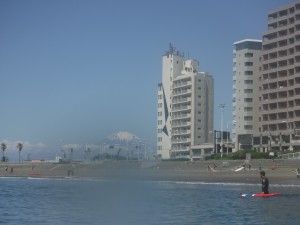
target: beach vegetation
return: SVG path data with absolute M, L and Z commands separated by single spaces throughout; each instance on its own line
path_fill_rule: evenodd
M 190 158 L 185 158 L 187 157 L 183 158 L 175 158 L 167 159 L 163 159 L 163 161 L 190 161 Z
M 19 164 L 21 161 L 21 152 L 23 148 L 24 144 L 23 146 L 23 143 L 19 142 L 17 145 L 17 147 L 19 151 Z
M 242 160 L 246 159 L 246 155 L 247 153 L 251 153 L 251 158 L 254 159 L 269 159 L 274 157 L 272 156 L 270 156 L 269 153 L 258 152 L 254 150 L 250 149 L 246 149 L 248 150 L 240 150 L 236 152 L 225 154 L 224 152 L 222 158 L 220 153 L 214 154 L 205 158 L 208 160 L 218 160 L 222 159 L 231 160 Z

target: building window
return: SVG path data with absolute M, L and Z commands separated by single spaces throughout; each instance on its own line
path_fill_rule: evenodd
M 158 137 L 158 142 L 162 142 L 162 137 Z
M 244 83 L 247 84 L 253 84 L 253 80 L 245 80 Z
M 249 94 L 249 93 L 253 93 L 253 89 L 244 89 L 244 93 Z
M 253 102 L 253 98 L 244 98 L 244 102 L 247 103 Z
M 244 111 L 247 112 L 251 112 L 253 109 L 253 107 L 244 107 Z
M 253 117 L 251 116 L 244 116 L 244 120 L 247 121 L 252 121 L 253 119 Z
M 245 125 L 244 128 L 246 130 L 252 130 L 253 128 L 253 126 L 251 125 Z
M 245 66 L 253 66 L 253 62 L 245 62 Z
M 245 71 L 244 74 L 247 75 L 253 75 L 253 71 Z
M 253 57 L 253 53 L 245 53 L 245 57 Z

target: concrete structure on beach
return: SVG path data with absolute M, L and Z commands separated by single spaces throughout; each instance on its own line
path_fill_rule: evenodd
M 207 143 L 213 143 L 213 133 L 214 127 L 213 122 L 214 108 L 213 110 L 214 100 L 214 81 L 211 75 L 205 72 L 199 72 L 199 61 L 192 59 L 185 59 L 183 54 L 178 51 L 170 44 L 170 49 L 163 55 L 162 72 L 162 83 L 158 84 L 157 137 L 157 154 L 159 158 L 167 159 L 172 158 L 200 158 L 203 154 L 200 145 Z M 211 144 L 211 151 L 213 145 Z

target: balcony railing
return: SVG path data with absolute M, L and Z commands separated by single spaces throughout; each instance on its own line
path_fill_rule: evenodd
M 178 83 L 174 82 L 172 87 L 174 88 L 172 89 L 179 88 L 187 86 L 190 86 L 192 84 L 191 81 L 186 81 L 188 82 L 184 82 Z
M 177 96 L 191 94 L 191 89 L 187 89 L 185 90 L 177 91 L 173 91 L 173 96 Z
M 193 99 L 189 98 L 182 98 L 178 99 L 173 99 L 172 104 L 177 104 L 187 102 L 189 102 Z
M 174 139 L 170 142 L 173 143 L 188 143 L 192 140 L 189 138 L 180 138 L 178 139 Z
M 187 106 L 176 107 L 172 108 L 172 111 L 175 112 L 183 111 L 187 111 L 191 110 L 191 106 L 189 105 L 185 105 Z
M 180 121 L 180 123 L 172 123 L 172 128 L 183 127 L 187 127 L 191 126 L 191 122 L 186 122 Z

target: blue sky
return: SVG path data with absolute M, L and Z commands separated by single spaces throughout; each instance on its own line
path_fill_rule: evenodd
M 170 41 L 179 50 L 187 55 L 200 61 L 200 70 L 210 72 L 215 78 L 215 104 L 226 103 L 224 121 L 230 121 L 232 112 L 232 60 L 233 43 L 246 38 L 260 39 L 267 26 L 267 13 L 294 1 L 290 0 L 253 0 L 249 1 L 233 0 L 223 1 L 201 0 L 182 1 L 176 0 L 153 1 L 125 0 L 61 0 L 41 1 L 1 0 L 0 5 L 0 103 L 0 141 L 6 142 L 12 152 L 16 151 L 15 142 L 20 141 L 26 143 L 27 151 L 43 151 L 58 152 L 62 145 L 71 144 L 85 145 L 98 143 L 107 136 L 116 131 L 130 131 L 151 144 L 156 145 L 156 95 L 157 85 L 161 80 L 162 55 L 168 48 Z M 220 129 L 220 110 L 215 107 L 215 128 Z

